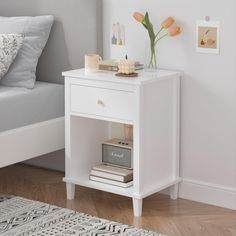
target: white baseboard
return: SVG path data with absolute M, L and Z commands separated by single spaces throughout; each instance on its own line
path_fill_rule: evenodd
M 180 182 L 179 197 L 181 198 L 199 202 L 205 203 L 222 207 L 231 209 L 236 210 L 236 188 L 232 188 L 213 184 L 194 180 L 188 179 L 183 179 L 181 183 Z

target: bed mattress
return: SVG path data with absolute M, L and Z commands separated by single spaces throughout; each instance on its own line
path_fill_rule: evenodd
M 30 89 L 0 86 L 0 132 L 9 130 L 37 123 L 64 116 L 64 85 L 42 82 L 37 81 L 34 89 L 30 90 Z

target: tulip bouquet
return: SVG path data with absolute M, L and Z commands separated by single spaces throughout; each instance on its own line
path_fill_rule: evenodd
M 181 33 L 181 27 L 177 26 L 172 27 L 175 21 L 172 17 L 168 17 L 161 25 L 161 27 L 157 33 L 154 32 L 154 29 L 152 24 L 150 20 L 148 12 L 144 15 L 138 12 L 134 12 L 133 16 L 137 21 L 143 25 L 148 32 L 150 40 L 150 59 L 146 66 L 147 66 L 147 69 L 154 70 L 158 69 L 157 68 L 156 49 L 156 47 L 157 43 L 161 40 L 169 36 L 173 37 Z

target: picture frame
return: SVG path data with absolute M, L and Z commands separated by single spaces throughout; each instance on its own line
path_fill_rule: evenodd
M 199 20 L 196 24 L 196 51 L 200 53 L 215 54 L 220 54 L 220 22 L 218 21 L 208 21 Z
M 112 27 L 112 36 L 111 41 L 112 45 L 120 46 L 124 46 L 125 44 L 125 27 L 124 25 L 119 23 L 118 21 L 117 23 L 113 24 Z

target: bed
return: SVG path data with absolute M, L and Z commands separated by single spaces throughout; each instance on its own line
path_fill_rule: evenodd
M 97 29 L 97 22 L 101 20 L 101 0 L 90 1 L 84 0 L 70 0 L 70 5 L 67 0 L 33 0 L 9 0 L 7 1 L 0 1 L 0 16 L 32 16 L 50 14 L 54 16 L 54 22 L 50 37 L 39 61 L 37 68 L 37 80 L 35 88 L 31 90 L 16 88 L 4 88 L 0 87 L 0 168 L 9 165 L 27 160 L 63 149 L 65 145 L 64 140 L 64 96 L 62 72 L 70 69 L 83 67 L 84 61 L 84 54 L 90 52 L 99 52 L 102 42 L 100 33 Z M 55 167 L 59 161 L 64 160 L 64 152 L 58 151 L 62 154 L 59 158 L 57 154 L 53 162 Z M 85 27 L 84 20 L 85 20 L 90 27 Z M 17 119 L 9 119 L 9 117 L 17 117 Z M 73 24 L 76 22 L 76 30 Z M 45 155 L 46 159 L 51 155 Z
M 11 87 L 0 86 L 0 148 L 0 159 L 1 157 L 0 167 L 2 167 L 38 156 L 64 148 L 64 86 L 60 84 L 50 83 L 37 81 L 35 85 L 34 89 L 30 89 Z
M 35 88 L 31 90 L 23 88 L 12 87 L 8 87 L 0 86 L 0 109 L 1 113 L 0 132 L 2 132 L 37 123 L 58 118 L 64 116 L 64 86 L 59 84 L 36 81 Z

